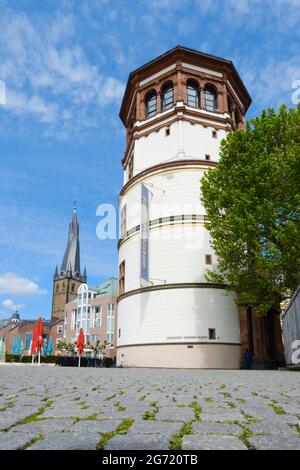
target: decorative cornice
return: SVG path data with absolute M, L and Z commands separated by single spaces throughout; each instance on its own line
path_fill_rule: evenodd
M 177 160 L 169 162 L 161 163 L 148 168 L 140 172 L 131 178 L 123 187 L 120 192 L 119 197 L 123 196 L 127 192 L 131 186 L 135 185 L 139 180 L 144 178 L 150 174 L 159 172 L 168 169 L 189 166 L 204 166 L 208 168 L 213 168 L 217 166 L 217 162 L 206 160 L 199 160 L 193 159 L 191 160 Z
M 153 291 L 162 290 L 178 289 L 191 288 L 199 288 L 214 289 L 218 289 L 227 290 L 228 286 L 224 284 L 204 283 L 170 283 L 168 284 L 162 284 L 153 286 L 149 286 L 136 289 L 129 291 L 121 295 L 117 299 L 117 303 L 126 298 L 131 296 L 140 294 Z

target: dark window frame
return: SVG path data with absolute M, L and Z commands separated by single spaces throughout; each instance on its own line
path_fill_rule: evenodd
M 217 93 L 214 87 L 210 85 L 206 85 L 204 88 L 204 100 L 205 110 L 211 112 L 216 112 L 217 110 Z
M 173 107 L 174 105 L 174 87 L 173 82 L 168 82 L 162 86 L 161 91 L 161 110 L 162 112 L 167 110 Z
M 200 92 L 199 85 L 197 81 L 192 79 L 188 79 L 186 83 L 186 89 L 187 105 L 192 107 L 199 108 L 200 108 Z
M 153 116 L 157 114 L 157 95 L 156 91 L 152 90 L 148 92 L 145 97 L 145 118 L 148 118 Z

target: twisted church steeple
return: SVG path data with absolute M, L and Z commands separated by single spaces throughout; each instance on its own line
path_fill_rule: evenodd
M 73 277 L 78 278 L 81 276 L 80 267 L 80 255 L 79 232 L 79 224 L 77 218 L 77 212 L 76 201 L 74 201 L 73 214 L 72 219 L 69 225 L 69 232 L 67 245 L 63 259 L 61 267 L 61 275 L 67 274 L 67 277 Z
M 52 302 L 52 319 L 64 318 L 65 305 L 76 298 L 79 285 L 87 281 L 86 272 L 85 270 L 82 276 L 80 265 L 80 255 L 79 232 L 79 225 L 77 217 L 77 213 L 76 200 L 74 203 L 72 218 L 69 224 L 69 231 L 67 244 L 60 270 L 56 267 L 54 274 L 53 299 Z

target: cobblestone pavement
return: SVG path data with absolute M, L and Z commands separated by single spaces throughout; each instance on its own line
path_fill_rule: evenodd
M 185 450 L 206 449 L 300 449 L 300 373 L 285 371 L 237 371 L 138 369 L 101 369 L 16 366 L 0 366 L 0 449 L 107 449 L 154 450 L 181 449 Z

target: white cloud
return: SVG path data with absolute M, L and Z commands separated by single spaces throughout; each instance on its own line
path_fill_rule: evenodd
M 72 135 L 76 132 L 96 125 L 101 126 L 102 108 L 108 105 L 120 103 L 124 89 L 124 84 L 117 78 L 100 70 L 98 64 L 93 63 L 79 44 L 76 35 L 75 18 L 71 15 L 58 12 L 49 17 L 40 15 L 38 22 L 32 17 L 4 7 L 0 19 L 0 52 L 1 56 L 0 71 L 0 79 L 5 80 L 7 91 L 7 106 L 3 109 L 20 117 L 27 115 L 46 126 L 46 135 L 65 136 Z
M 14 273 L 8 272 L 1 276 L 0 277 L 0 294 L 21 295 L 39 295 L 47 293 L 45 290 L 39 288 L 38 284 L 37 284 L 29 279 L 22 277 Z
M 240 67 L 243 79 L 251 94 L 255 97 L 255 101 L 260 108 L 269 107 L 276 107 L 284 102 L 289 106 L 293 106 L 292 99 L 293 90 L 292 86 L 293 80 L 300 80 L 300 53 L 285 60 L 276 60 L 272 58 L 266 60 L 265 64 L 258 67 L 258 65 L 251 61 L 241 62 Z
M 2 303 L 5 308 L 11 311 L 20 310 L 26 305 L 22 304 L 17 304 L 10 299 L 5 299 Z
M 6 97 L 6 108 L 12 111 L 16 114 L 20 116 L 26 114 L 30 114 L 37 117 L 41 122 L 48 123 L 53 122 L 56 120 L 58 112 L 58 107 L 57 105 L 45 102 L 41 97 L 36 95 L 28 96 L 21 92 L 16 92 L 10 89 L 8 89 Z

